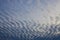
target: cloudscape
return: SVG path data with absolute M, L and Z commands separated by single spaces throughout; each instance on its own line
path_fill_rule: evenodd
M 0 40 L 60 40 L 60 0 L 0 0 Z

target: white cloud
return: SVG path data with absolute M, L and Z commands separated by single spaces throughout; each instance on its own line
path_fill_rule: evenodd
M 52 16 L 54 18 L 59 15 L 60 13 L 60 0 L 42 0 L 43 1 L 45 2 L 41 2 L 41 0 L 38 0 L 36 1 L 37 3 L 35 4 L 38 4 L 34 7 L 36 8 L 33 8 L 30 12 L 28 16 L 33 19 L 35 20 L 39 20 L 41 23 L 41 21 L 44 22 L 48 22 L 50 20 L 50 16 Z M 45 5 L 45 3 L 46 3 L 46 4 Z M 54 20 L 55 20 L 56 19 L 54 19 Z

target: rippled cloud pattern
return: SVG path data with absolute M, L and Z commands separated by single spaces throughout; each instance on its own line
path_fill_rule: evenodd
M 0 0 L 0 40 L 60 40 L 60 16 L 59 18 L 60 12 L 60 0 Z

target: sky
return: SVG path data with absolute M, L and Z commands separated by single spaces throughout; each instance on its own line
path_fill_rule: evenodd
M 50 18 L 51 16 L 53 19 L 53 24 L 55 21 L 54 17 L 55 19 L 55 17 L 60 15 L 60 0 L 0 0 L 0 10 L 3 10 L 0 12 L 4 12 L 3 11 L 10 13 L 8 14 L 18 19 L 28 19 L 28 20 L 32 19 L 36 21 L 39 21 L 41 23 L 47 23 L 51 21 Z
M 6 19 L 9 19 L 9 21 L 14 23 L 17 25 L 15 22 L 17 22 L 18 20 L 31 20 L 31 19 L 34 20 L 34 21 L 31 22 L 35 22 L 36 21 L 40 22 L 38 24 L 40 23 L 42 24 L 42 23 L 50 23 L 50 24 L 52 23 L 55 24 L 56 21 L 58 21 L 58 23 L 60 23 L 59 19 L 60 20 L 60 0 L 0 0 L 0 17 L 2 19 L 2 21 L 7 21 Z M 42 29 L 42 30 L 39 29 L 40 28 L 40 26 L 37 27 L 37 26 L 32 28 L 37 28 L 33 30 L 35 30 L 40 32 L 40 31 L 44 31 L 45 32 L 45 30 Z M 10 21 L 10 17 L 11 19 L 15 19 Z M 57 33 L 55 34 L 60 34 L 60 32 Z M 52 28 L 53 31 L 55 30 Z M 35 24 L 32 24 L 34 26 Z M 45 27 L 42 27 L 45 28 Z M 14 21 L 14 20 L 16 20 Z M 25 24 L 25 23 L 23 22 Z M 13 24 L 11 23 L 11 24 Z M 3 20 L 4 19 L 4 20 Z M 1 20 L 0 21 L 1 21 Z M 4 22 L 3 22 L 4 23 Z M 28 22 L 29 23 L 29 22 Z M 43 24 L 44 25 L 44 24 Z M 58 26 L 59 26 L 59 25 Z M 55 26 L 54 26 L 55 27 Z M 47 28 L 48 29 L 48 28 Z M 37 30 L 36 29 L 37 29 Z

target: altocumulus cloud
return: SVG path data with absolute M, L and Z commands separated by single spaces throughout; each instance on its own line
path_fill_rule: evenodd
M 58 7 L 60 7 L 59 3 L 60 5 L 60 0 L 0 0 L 0 40 L 59 40 L 59 36 L 56 35 L 60 35 L 60 29 L 59 25 L 60 27 L 59 20 L 57 20 L 55 19 L 59 19 L 60 17 L 59 18 L 60 12 L 60 8 Z

